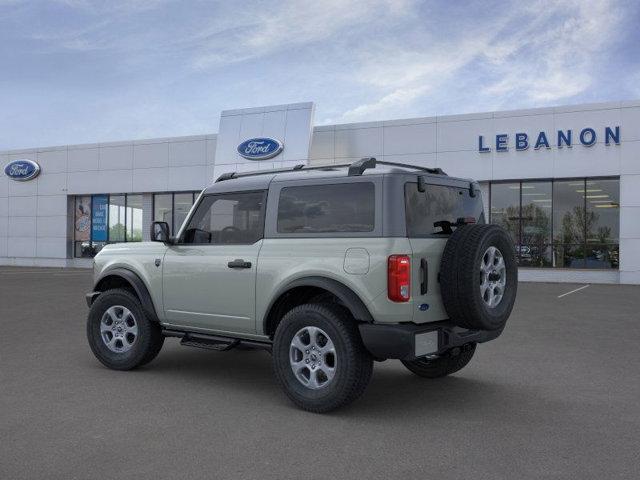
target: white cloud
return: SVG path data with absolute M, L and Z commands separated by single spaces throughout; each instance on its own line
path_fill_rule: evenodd
M 593 69 L 597 54 L 615 38 L 615 30 L 621 18 L 612 7 L 611 2 L 603 0 L 589 2 L 579 1 L 565 2 L 560 5 L 540 1 L 534 5 L 530 14 L 540 12 L 533 23 L 524 26 L 514 37 L 502 39 L 498 44 L 498 51 L 509 44 L 511 50 L 508 54 L 497 57 L 488 54 L 501 78 L 484 89 L 485 94 L 506 96 L 521 91 L 532 101 L 538 103 L 547 103 L 560 101 L 579 94 L 588 89 L 593 81 Z M 562 20 L 553 22 L 558 18 Z
M 405 88 L 399 88 L 373 103 L 363 104 L 353 109 L 347 111 L 341 116 L 341 121 L 350 121 L 365 118 L 370 118 L 374 115 L 378 115 L 384 112 L 392 110 L 398 107 L 407 105 L 428 91 L 428 85 L 423 87 Z
M 394 18 L 403 16 L 413 3 L 407 0 L 326 0 L 319 2 L 305 2 L 303 6 L 296 0 L 288 0 L 277 3 L 273 8 L 247 9 L 251 13 L 238 17 L 234 17 L 229 24 L 217 22 L 197 34 L 194 40 L 200 50 L 193 60 L 195 68 L 204 69 L 244 61 L 298 46 L 328 40 L 339 40 L 338 36 L 341 32 L 357 26 L 371 25 L 380 20 L 389 21 Z
M 519 95 L 520 100 L 538 105 L 562 101 L 585 92 L 593 82 L 594 70 L 597 55 L 616 38 L 616 29 L 622 19 L 609 0 L 582 1 L 573 0 L 562 3 L 539 1 L 526 5 L 520 4 L 495 19 L 489 27 L 482 28 L 481 20 L 462 26 L 458 34 L 446 39 L 429 38 L 426 31 L 424 45 L 419 49 L 407 50 L 401 42 L 391 42 L 382 51 L 376 48 L 361 55 L 365 58 L 360 69 L 352 76 L 372 90 L 367 101 L 348 110 L 340 117 L 340 121 L 370 120 L 372 116 L 402 115 L 408 105 L 428 96 L 445 96 L 452 85 L 463 83 L 477 83 L 477 100 L 484 105 L 507 105 L 513 95 Z
M 0 0 L 3 47 L 0 60 L 12 68 L 5 69 L 0 97 L 7 113 L 0 126 L 11 146 L 94 141 L 105 139 L 173 135 L 214 130 L 218 111 L 245 105 L 315 100 L 320 122 L 347 122 L 539 106 L 562 103 L 640 97 L 634 19 L 640 9 L 635 3 L 600 0 L 481 2 L 441 2 L 437 0 L 368 0 L 304 2 L 297 0 L 249 0 L 241 4 L 224 0 L 184 2 L 173 0 L 110 1 L 58 0 L 44 3 Z M 39 118 L 42 125 L 57 125 L 60 129 L 43 128 L 39 137 L 34 136 L 33 118 Z
M 89 13 L 100 14 L 106 14 L 118 12 L 124 12 L 131 13 L 151 10 L 170 2 L 172 0 L 111 0 L 107 2 L 98 2 L 90 0 L 54 0 L 54 2 L 69 8 L 78 9 Z
M 438 88 L 449 81 L 457 72 L 475 58 L 482 50 L 486 43 L 485 39 L 477 38 L 472 41 L 464 39 L 455 43 L 447 41 L 436 44 L 420 52 L 399 52 L 392 46 L 377 51 L 378 61 L 367 62 L 354 76 L 373 89 L 383 92 L 380 97 L 351 109 L 343 113 L 339 120 L 348 122 L 369 119 L 373 116 L 386 115 L 387 117 L 401 114 L 403 108 L 427 94 L 435 94 Z

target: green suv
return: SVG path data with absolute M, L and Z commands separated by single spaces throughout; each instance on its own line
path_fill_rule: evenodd
M 178 337 L 183 345 L 223 351 L 239 346 L 267 349 L 272 354 L 275 375 L 290 399 L 302 409 L 323 413 L 351 402 L 362 394 L 370 380 L 374 360 L 399 359 L 412 373 L 432 379 L 457 372 L 471 360 L 477 345 L 500 336 L 513 307 L 517 288 L 517 270 L 513 241 L 501 227 L 486 224 L 478 183 L 448 176 L 440 170 L 365 158 L 349 165 L 297 166 L 292 169 L 225 174 L 201 193 L 179 231 L 171 237 L 167 223 L 155 221 L 151 227 L 152 242 L 107 245 L 95 258 L 93 291 L 86 296 L 90 310 L 87 323 L 87 337 L 94 355 L 109 368 L 127 370 L 146 364 L 157 356 L 166 337 Z

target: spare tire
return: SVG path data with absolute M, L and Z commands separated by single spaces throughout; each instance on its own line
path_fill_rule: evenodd
M 496 225 L 477 224 L 461 226 L 455 230 L 448 240 L 443 253 L 440 270 L 440 287 L 444 306 L 449 317 L 456 325 L 466 328 L 484 330 L 497 330 L 503 328 L 512 310 L 515 301 L 518 282 L 516 256 L 512 239 L 504 229 Z

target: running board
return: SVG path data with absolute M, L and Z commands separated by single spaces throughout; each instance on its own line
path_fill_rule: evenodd
M 181 338 L 181 345 L 218 351 L 227 351 L 241 345 L 243 346 L 271 351 L 271 344 L 257 341 L 213 335 L 180 331 L 176 330 L 163 329 L 162 333 L 166 337 L 174 337 Z
M 199 335 L 187 334 L 181 340 L 181 345 L 213 350 L 220 351 L 226 351 L 235 347 L 239 344 L 238 340 L 225 339 L 221 337 L 217 338 L 212 338 Z

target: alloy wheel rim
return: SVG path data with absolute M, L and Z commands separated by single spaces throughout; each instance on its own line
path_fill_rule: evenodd
M 300 329 L 293 337 L 290 345 L 289 354 L 290 365 L 296 379 L 306 387 L 314 390 L 327 387 L 331 383 L 335 376 L 337 365 L 337 357 L 334 343 L 324 330 L 313 326 L 307 326 Z
M 492 246 L 487 249 L 482 257 L 480 265 L 480 293 L 484 303 L 490 308 L 494 308 L 500 304 L 504 296 L 507 281 L 506 274 L 506 267 L 503 255 L 500 250 Z
M 136 342 L 138 338 L 138 326 L 135 317 L 129 309 L 123 306 L 116 305 L 108 308 L 102 316 L 100 324 L 100 331 L 102 340 L 109 350 L 116 353 L 124 353 L 130 350 Z

